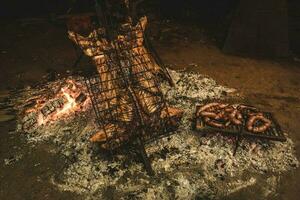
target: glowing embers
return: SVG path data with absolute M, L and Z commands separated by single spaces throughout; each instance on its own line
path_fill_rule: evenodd
M 86 93 L 83 85 L 73 80 L 69 79 L 64 82 L 65 83 L 58 82 L 57 90 L 54 94 L 49 97 L 47 95 L 36 98 L 35 99 L 31 108 L 27 109 L 24 113 L 25 115 L 23 119 L 22 128 L 24 131 L 29 132 L 33 131 L 39 126 L 54 122 L 58 120 L 63 120 L 73 115 L 77 112 L 81 112 L 86 110 L 89 106 L 89 98 Z

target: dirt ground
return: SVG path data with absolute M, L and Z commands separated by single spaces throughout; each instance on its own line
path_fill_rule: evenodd
M 170 25 L 159 33 L 153 31 L 154 46 L 165 63 L 173 69 L 185 69 L 202 73 L 211 77 L 221 84 L 235 88 L 244 96 L 245 102 L 255 105 L 266 110 L 274 112 L 284 131 L 288 132 L 295 144 L 298 159 L 300 159 L 300 63 L 284 60 L 259 59 L 226 55 L 214 44 L 213 40 L 207 38 L 201 28 L 175 25 Z M 47 23 L 28 24 L 13 22 L 0 22 L 1 29 L 0 36 L 0 97 L 5 95 L 9 89 L 24 87 L 42 79 L 45 74 L 51 70 L 60 73 L 64 73 L 68 70 L 72 70 L 72 65 L 75 59 L 75 53 L 70 42 L 67 37 L 65 26 Z M 42 145 L 33 149 L 29 149 L 22 138 L 9 134 L 14 125 L 13 119 L 8 122 L 0 122 L 0 199 L 78 199 L 76 195 L 65 192 L 58 192 L 51 185 L 48 180 L 51 175 L 58 172 L 64 161 L 46 152 L 50 145 Z M 283 176 L 279 190 L 279 194 L 275 199 L 297 199 L 300 194 L 299 188 L 300 182 L 300 170 L 299 168 Z M 27 162 L 17 162 L 13 165 L 4 165 L 4 160 L 18 151 L 22 151 L 23 159 Z M 234 199 L 249 199 L 248 190 L 244 190 L 229 198 Z M 7 115 L 0 112 L 2 118 Z

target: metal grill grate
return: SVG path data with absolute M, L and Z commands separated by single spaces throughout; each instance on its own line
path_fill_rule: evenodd
M 85 54 L 92 58 L 97 68 L 98 73 L 91 76 L 86 76 L 86 83 L 91 99 L 99 127 L 99 131 L 91 137 L 91 141 L 100 143 L 103 148 L 110 150 L 114 150 L 130 142 L 139 146 L 148 171 L 152 171 L 145 153 L 144 144 L 165 136 L 172 134 L 176 128 L 183 113 L 178 109 L 168 107 L 166 102 L 160 89 L 159 84 L 162 80 L 160 75 L 165 75 L 170 84 L 170 78 L 165 70 L 160 67 L 155 61 L 144 45 L 145 41 L 145 36 L 144 31 L 147 21 L 147 17 L 142 17 L 136 26 L 131 23 L 122 24 L 115 32 L 114 36 L 106 37 L 104 28 L 100 28 L 94 31 L 87 37 L 83 37 L 76 33 L 69 32 L 69 38 L 79 45 Z
M 85 55 L 92 58 L 97 69 L 98 73 L 86 76 L 86 83 L 96 116 L 96 120 L 100 130 L 90 138 L 91 141 L 100 143 L 100 146 L 112 152 L 125 146 L 129 143 L 134 145 L 144 161 L 145 167 L 149 174 L 154 174 L 145 150 L 144 145 L 157 139 L 171 134 L 175 131 L 182 116 L 183 112 L 179 109 L 168 107 L 161 91 L 159 85 L 162 80 L 167 80 L 172 87 L 173 84 L 172 79 L 153 48 L 144 33 L 147 22 L 147 17 L 142 17 L 134 26 L 132 21 L 135 21 L 135 15 L 130 12 L 131 4 L 127 1 L 124 2 L 125 9 L 124 16 L 120 18 L 116 18 L 112 9 L 114 6 L 108 1 L 95 1 L 96 12 L 98 21 L 97 24 L 102 28 L 96 28 L 88 37 L 84 37 L 69 30 L 69 38 L 79 46 Z M 82 53 L 75 62 L 74 67 L 81 61 Z
M 262 112 L 264 116 L 272 122 L 270 128 L 269 127 L 266 131 L 259 133 L 254 133 L 247 130 L 246 125 L 247 120 L 248 122 L 248 117 L 244 117 L 246 116 L 247 116 L 249 112 L 261 112 L 252 106 L 247 106 L 245 107 L 252 108 L 251 110 L 245 109 L 244 108 L 242 112 L 244 119 L 241 125 L 231 125 L 227 127 L 221 128 L 214 127 L 209 125 L 205 123 L 203 117 L 196 117 L 195 126 L 196 130 L 203 132 L 215 132 L 222 133 L 230 135 L 237 136 L 251 137 L 259 139 L 265 139 L 277 141 L 286 141 L 286 138 L 283 133 L 279 125 L 276 120 L 271 113 L 267 112 Z M 197 110 L 200 108 L 198 106 Z
M 97 122 L 106 135 L 105 141 L 107 145 L 107 148 L 111 149 L 119 146 L 133 137 L 140 136 L 144 142 L 148 142 L 154 139 L 170 133 L 171 118 L 168 112 L 166 103 L 158 85 L 160 81 L 156 74 L 151 57 L 143 45 L 143 28 L 140 23 L 132 29 L 129 27 L 120 31 L 119 37 L 112 42 L 111 47 L 104 50 L 101 66 L 98 65 L 98 71 L 100 75 L 89 77 L 86 82 L 89 90 L 97 118 Z M 94 49 L 96 47 L 87 47 Z

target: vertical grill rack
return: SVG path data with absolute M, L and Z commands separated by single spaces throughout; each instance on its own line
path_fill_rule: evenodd
M 102 127 L 112 122 L 119 123 L 124 126 L 132 126 L 133 133 L 129 133 L 129 137 L 136 134 L 138 129 L 152 128 L 150 135 L 145 133 L 142 137 L 144 142 L 150 142 L 155 138 L 165 134 L 171 130 L 167 125 L 169 120 L 169 116 L 164 119 L 160 117 L 163 109 L 166 108 L 166 103 L 159 86 L 160 79 L 156 75 L 152 66 L 151 55 L 147 52 L 142 52 L 134 51 L 132 49 L 143 48 L 143 45 L 137 45 L 136 41 L 144 38 L 142 37 L 135 37 L 134 31 L 142 32 L 142 28 L 140 24 L 133 30 L 127 32 L 126 39 L 122 42 L 115 40 L 111 48 L 105 50 L 104 53 L 105 60 L 103 65 L 107 67 L 107 71 L 102 71 L 102 74 L 97 74 L 90 77 L 86 77 L 86 81 L 91 97 L 99 126 Z M 126 123 L 119 120 L 120 116 L 130 114 L 128 110 L 118 108 L 130 105 L 133 109 L 133 119 Z M 150 107 L 155 108 L 155 111 L 150 113 L 146 111 L 145 106 L 140 104 L 146 103 Z M 112 78 L 105 80 L 103 80 L 104 75 L 109 73 Z M 109 104 L 114 100 L 118 103 L 104 107 L 102 106 L 105 104 Z M 125 102 L 121 100 L 125 96 L 129 97 Z M 126 34 L 126 30 L 124 30 L 118 35 L 122 35 Z M 139 95 L 139 93 L 143 93 L 145 95 Z M 112 87 L 107 88 L 108 84 Z
M 116 25 L 109 27 L 105 27 L 106 31 L 99 29 L 93 36 L 89 45 L 81 50 L 85 51 L 89 49 L 96 64 L 98 73 L 92 75 L 86 76 L 86 83 L 96 116 L 96 121 L 101 131 L 105 132 L 105 139 L 100 146 L 111 151 L 125 146 L 129 143 L 137 147 L 137 151 L 141 154 L 146 170 L 150 175 L 154 174 L 147 156 L 144 145 L 160 138 L 165 137 L 173 133 L 178 128 L 174 124 L 167 108 L 167 104 L 160 89 L 159 84 L 162 80 L 158 75 L 162 73 L 171 84 L 171 79 L 166 69 L 160 66 L 162 70 L 158 71 L 156 60 L 146 47 L 147 44 L 142 23 L 139 21 L 137 25 L 133 27 L 132 23 L 123 24 L 116 29 Z M 108 45 L 102 46 L 96 42 L 104 38 L 108 41 Z M 80 38 L 77 38 L 77 43 L 80 43 Z M 105 36 L 105 32 L 110 34 Z M 106 22 L 101 24 L 110 24 Z

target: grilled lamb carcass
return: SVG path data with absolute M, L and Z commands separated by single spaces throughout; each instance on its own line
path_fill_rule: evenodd
M 121 135 L 127 130 L 116 123 L 127 123 L 132 121 L 133 113 L 133 106 L 129 99 L 127 92 L 122 86 L 119 67 L 113 59 L 115 57 L 109 49 L 113 48 L 112 43 L 109 43 L 100 33 L 102 33 L 102 29 L 98 29 L 93 31 L 88 37 L 84 37 L 76 33 L 69 31 L 69 38 L 79 46 L 87 56 L 91 57 L 95 64 L 99 75 L 99 91 L 96 98 L 100 103 L 97 104 L 99 110 L 101 110 L 101 119 L 105 125 L 96 133 L 90 138 L 90 142 L 97 142 L 102 143 L 108 140 L 119 140 L 122 138 L 126 138 L 126 135 Z M 111 53 L 108 56 L 106 52 Z M 114 118 L 115 122 L 112 121 Z
M 142 61 L 147 64 L 150 70 L 154 75 L 158 75 L 160 76 L 165 80 L 166 80 L 172 85 L 173 83 L 168 73 L 167 69 L 163 70 L 157 63 L 145 47 L 144 45 L 145 41 L 145 31 L 148 21 L 147 17 L 145 16 L 140 18 L 138 22 L 135 26 L 131 23 L 122 24 L 121 29 L 126 34 L 122 34 L 118 36 L 118 40 L 122 40 L 126 41 L 127 47 L 131 46 L 130 48 L 132 52 L 132 56 L 133 54 L 138 60 Z
M 171 122 L 170 125 L 175 125 L 182 116 L 182 111 L 178 109 L 167 107 L 163 100 L 162 93 L 159 88 L 156 77 L 158 73 L 163 73 L 163 71 L 154 61 L 143 46 L 143 32 L 147 22 L 147 17 L 142 18 L 137 26 L 128 25 L 131 32 L 123 35 L 119 35 L 116 39 L 108 42 L 103 35 L 103 29 L 94 30 L 88 37 L 84 37 L 76 33 L 69 31 L 69 38 L 81 47 L 83 51 L 87 56 L 91 57 L 95 64 L 100 77 L 99 92 L 97 99 L 97 107 L 102 111 L 100 117 L 104 124 L 100 130 L 90 138 L 90 141 L 102 143 L 103 142 L 121 142 L 129 139 L 128 132 L 132 131 L 128 127 L 138 126 L 142 124 L 151 123 L 149 119 L 154 119 L 159 118 L 163 119 L 170 118 Z M 134 117 L 138 117 L 141 122 L 136 122 Z

